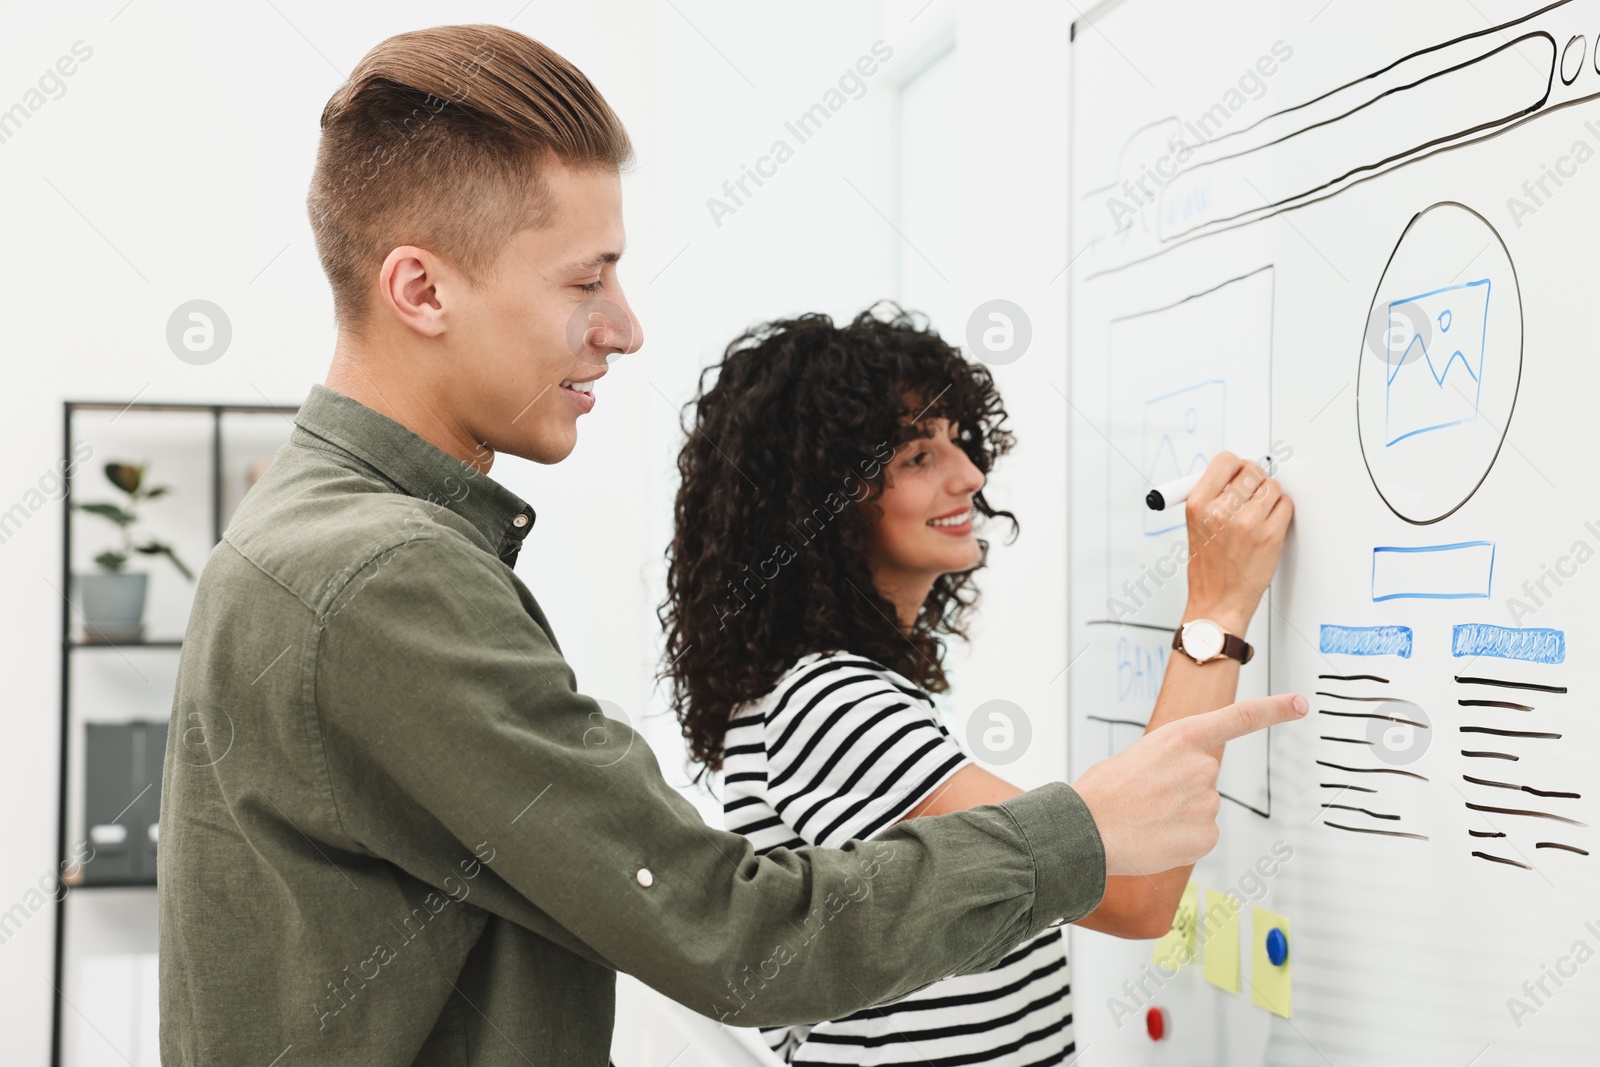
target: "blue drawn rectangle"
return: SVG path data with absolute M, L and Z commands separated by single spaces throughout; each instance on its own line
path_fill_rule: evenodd
M 1147 489 L 1204 469 L 1212 456 L 1222 450 L 1226 425 L 1226 382 L 1213 378 L 1145 401 L 1143 417 L 1143 460 L 1142 469 Z M 1154 536 L 1184 527 L 1186 523 L 1183 508 L 1176 507 L 1164 513 L 1140 508 L 1146 536 Z
M 1412 436 L 1475 421 L 1478 416 L 1491 285 L 1488 278 L 1438 289 L 1389 303 L 1388 363 L 1385 398 L 1385 447 L 1390 447 Z M 1459 364 L 1461 370 L 1452 377 L 1452 369 Z
M 1386 625 L 1358 627 L 1327 624 L 1321 624 L 1320 652 L 1360 656 L 1394 655 L 1403 658 L 1410 658 L 1413 650 L 1413 630 L 1408 626 Z
M 1483 656 L 1545 664 L 1561 664 L 1565 657 L 1565 631 L 1546 628 L 1515 628 L 1483 623 L 1456 624 L 1453 631 L 1452 655 L 1456 657 Z
M 1469 541 L 1442 545 L 1422 546 L 1378 546 L 1373 549 L 1372 582 L 1372 601 L 1379 602 L 1396 599 L 1482 599 L 1491 596 L 1495 546 L 1492 541 Z

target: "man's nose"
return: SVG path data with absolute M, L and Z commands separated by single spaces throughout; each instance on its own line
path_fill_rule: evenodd
M 596 340 L 596 347 L 623 355 L 631 354 L 641 349 L 643 341 L 642 327 L 625 299 L 619 298 L 618 302 L 609 304 L 602 309 L 602 315 L 605 321 L 601 334 Z

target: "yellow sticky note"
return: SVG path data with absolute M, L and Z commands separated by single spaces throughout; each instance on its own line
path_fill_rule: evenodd
M 1252 989 L 1252 1003 L 1287 1019 L 1292 1013 L 1290 970 L 1293 960 L 1294 949 L 1289 922 L 1285 917 L 1259 908 L 1252 908 L 1252 971 L 1250 981 Z M 1288 944 L 1288 953 L 1281 964 L 1275 966 L 1269 958 L 1267 944 L 1269 932 L 1274 929 L 1281 931 Z
M 1197 952 L 1198 890 L 1194 883 L 1189 883 L 1184 890 L 1175 913 L 1171 929 L 1155 942 L 1152 955 L 1152 963 L 1168 973 L 1175 973 L 1194 958 Z
M 1203 952 L 1203 971 L 1206 981 L 1227 992 L 1238 994 L 1240 983 L 1239 914 L 1241 903 L 1230 895 L 1207 889 L 1205 893 L 1205 908 L 1201 921 Z

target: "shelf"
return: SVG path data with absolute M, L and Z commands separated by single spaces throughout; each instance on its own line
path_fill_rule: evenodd
M 67 897 L 73 893 L 85 890 L 106 889 L 146 888 L 155 889 L 157 885 L 156 879 L 118 879 L 93 882 L 86 882 L 68 886 Z
M 69 599 L 63 599 L 59 642 L 61 648 L 59 782 L 57 802 L 58 854 L 66 870 L 68 849 L 69 785 L 86 791 L 86 783 L 72 781 L 73 758 L 85 741 L 86 725 L 73 710 L 73 681 L 88 665 L 80 663 L 74 672 L 72 652 L 80 650 L 181 649 L 183 635 L 90 641 L 76 632 L 81 624 Z M 205 417 L 209 423 L 210 544 L 221 542 L 224 526 L 224 420 L 236 415 L 281 415 L 291 419 L 299 410 L 299 405 L 191 403 L 181 402 L 65 401 L 62 426 L 64 455 L 75 455 L 74 419 L 88 412 L 112 413 L 114 418 L 125 413 L 186 413 Z M 129 875 L 76 883 L 56 899 L 53 980 L 51 1066 L 61 1067 L 65 998 L 61 991 L 69 988 L 67 942 L 68 908 L 65 903 L 77 890 L 130 890 L 127 903 L 153 915 L 150 891 L 158 888 L 153 874 L 132 875 L 131 870 L 151 871 L 143 862 L 129 865 Z M 62 499 L 67 518 L 62 524 L 61 588 L 70 588 L 76 576 L 72 570 L 74 535 L 73 506 L 79 487 L 70 467 L 64 470 L 65 490 Z M 75 913 L 93 919 L 116 902 L 109 894 L 92 897 L 100 904 Z M 142 764 L 151 753 L 159 760 L 159 748 L 146 748 L 141 741 L 133 748 Z M 133 773 L 154 785 L 160 773 L 134 769 Z M 267 447 L 259 441 L 261 426 L 253 426 L 249 432 L 255 447 Z M 135 804 L 150 791 L 149 785 L 135 797 Z M 280 449 L 283 435 L 271 434 Z M 275 419 L 266 424 L 277 430 Z M 231 420 L 228 425 L 245 425 Z

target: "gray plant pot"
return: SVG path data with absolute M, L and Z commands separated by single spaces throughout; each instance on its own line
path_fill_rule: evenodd
M 145 605 L 148 575 L 144 573 L 103 573 L 79 574 L 77 578 L 86 622 L 84 640 L 93 643 L 139 640 L 144 636 L 143 614 Z

